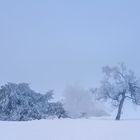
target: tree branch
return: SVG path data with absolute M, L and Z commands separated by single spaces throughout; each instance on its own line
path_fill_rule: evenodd
M 129 96 L 125 96 L 125 98 L 129 98 L 130 99 L 135 100 L 135 99 Z

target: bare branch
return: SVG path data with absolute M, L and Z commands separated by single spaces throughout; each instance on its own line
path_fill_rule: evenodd
M 125 96 L 125 98 L 129 98 L 130 99 L 135 100 L 135 99 L 129 96 Z

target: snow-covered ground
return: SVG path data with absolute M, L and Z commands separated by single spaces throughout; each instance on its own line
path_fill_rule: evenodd
M 56 120 L 58 119 L 54 120 L 43 120 L 39 121 L 23 122 L 0 122 L 0 139 L 3 140 L 140 140 L 140 120 L 127 120 L 117 121 L 106 119 L 74 119 L 76 120 L 68 119 Z

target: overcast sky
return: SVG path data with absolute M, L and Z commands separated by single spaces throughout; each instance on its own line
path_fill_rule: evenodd
M 117 1 L 109 0 L 21 0 L 23 1 L 15 0 L 4 0 L 0 2 L 0 84 L 4 84 L 7 82 L 25 82 L 30 83 L 33 88 L 38 91 L 44 92 L 50 89 L 54 89 L 56 94 L 60 94 L 63 90 L 65 86 L 69 84 L 78 83 L 86 87 L 86 88 L 97 86 L 102 78 L 101 68 L 105 65 L 114 65 L 120 62 L 125 62 L 127 66 L 135 71 L 138 76 L 140 76 L 140 20 L 140 0 L 115 0 Z

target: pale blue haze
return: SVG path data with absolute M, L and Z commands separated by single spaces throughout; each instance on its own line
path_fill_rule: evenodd
M 102 77 L 101 67 L 109 64 L 114 65 L 122 61 L 126 63 L 128 67 L 132 68 L 136 72 L 139 77 L 140 75 L 140 68 L 139 64 L 140 56 L 140 1 L 138 0 L 77 0 L 25 0 L 21 1 L 17 0 L 5 0 L 0 2 L 0 84 L 3 84 L 9 81 L 12 82 L 25 82 L 30 83 L 32 87 L 38 91 L 44 92 L 49 89 L 55 89 L 58 94 L 63 91 L 64 87 L 68 84 L 75 83 L 79 83 L 87 87 L 93 87 L 98 85 Z

